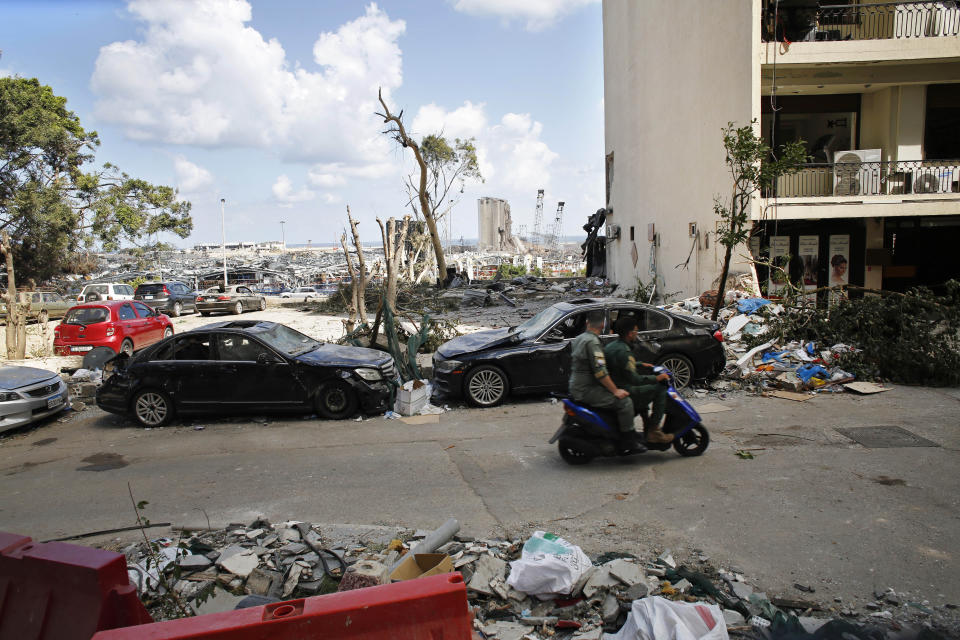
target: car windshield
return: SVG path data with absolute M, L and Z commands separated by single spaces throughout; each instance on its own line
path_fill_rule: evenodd
M 104 322 L 109 318 L 109 313 L 107 309 L 102 307 L 82 307 L 70 309 L 63 320 L 64 324 L 87 325 Z
M 260 338 L 277 350 L 292 356 L 303 354 L 319 347 L 322 343 L 293 329 L 284 325 L 277 324 L 267 331 L 256 333 Z
M 537 337 L 564 315 L 564 312 L 555 307 L 549 307 L 538 314 L 512 329 L 512 334 L 517 335 L 523 339 L 534 339 Z

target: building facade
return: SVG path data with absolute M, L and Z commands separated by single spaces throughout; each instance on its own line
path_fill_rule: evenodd
M 730 121 L 739 126 L 755 121 L 756 132 L 775 148 L 788 141 L 803 140 L 808 162 L 795 174 L 784 177 L 752 202 L 753 237 L 735 252 L 734 272 L 749 270 L 749 258 L 780 259 L 789 266 L 790 277 L 810 288 L 849 283 L 872 289 L 902 290 L 920 284 L 935 286 L 960 275 L 960 262 L 951 257 L 960 238 L 960 9 L 955 2 L 928 1 L 819 3 L 813 0 L 646 0 L 642 2 L 603 0 L 607 189 L 608 276 L 625 288 L 655 283 L 660 294 L 693 296 L 716 285 L 725 248 L 716 242 L 718 218 L 713 210 L 714 200 L 729 201 L 732 188 L 720 132 Z M 778 286 L 761 267 L 758 277 L 774 296 Z
M 478 198 L 478 250 L 497 251 L 503 251 L 511 249 L 512 229 L 512 223 L 510 215 L 510 207 L 507 201 L 499 198 L 487 197 Z

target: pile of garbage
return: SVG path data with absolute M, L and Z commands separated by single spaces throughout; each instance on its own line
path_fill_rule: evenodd
M 178 542 L 164 537 L 124 548 L 131 580 L 156 619 L 165 618 L 163 604 L 172 598 L 189 613 L 204 614 L 459 571 L 463 577 L 479 637 L 503 640 L 674 638 L 783 637 L 905 638 L 924 630 L 927 638 L 940 638 L 932 629 L 951 624 L 949 613 L 911 602 L 890 590 L 882 592 L 859 613 L 840 604 L 825 605 L 808 599 L 769 598 L 746 583 L 738 568 L 716 569 L 702 553 L 688 565 L 679 564 L 668 550 L 658 555 L 612 552 L 589 557 L 579 547 L 555 535 L 536 530 L 527 540 L 477 539 L 459 534 L 459 523 L 452 518 L 433 532 L 378 526 L 318 525 L 292 521 L 273 525 L 262 517 L 248 525 L 234 524 L 219 530 L 194 531 Z M 806 596 L 815 589 L 796 585 Z
M 461 308 L 505 305 L 515 307 L 525 299 L 564 298 L 579 294 L 592 297 L 607 297 L 617 288 L 604 279 L 590 278 L 559 280 L 526 275 L 515 277 L 510 279 L 502 278 L 498 275 L 491 281 L 472 281 L 468 283 L 459 276 L 450 281 L 447 291 L 440 295 L 441 299 L 457 303 Z

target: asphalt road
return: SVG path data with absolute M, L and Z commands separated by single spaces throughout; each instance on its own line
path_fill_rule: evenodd
M 845 606 L 872 600 L 873 589 L 890 587 L 935 605 L 960 602 L 960 478 L 958 468 L 960 390 L 898 387 L 873 397 L 826 393 L 804 402 L 739 395 L 721 402 L 732 410 L 704 415 L 712 436 L 711 448 L 700 458 L 682 459 L 672 451 L 569 467 L 546 441 L 559 424 L 560 408 L 540 398 L 489 410 L 456 409 L 441 416 L 438 424 L 410 425 L 381 418 L 340 422 L 278 418 L 197 420 L 150 431 L 93 408 L 0 440 L 0 529 L 44 539 L 134 524 L 128 484 L 153 522 L 221 526 L 265 516 L 276 523 L 290 518 L 322 523 L 387 524 L 431 529 L 453 515 L 471 535 L 524 535 L 537 528 L 557 531 L 590 552 L 621 550 L 649 556 L 670 547 L 680 559 L 705 554 L 715 566 L 735 567 L 771 595 L 805 596 L 793 588 L 794 582 L 815 587 L 822 602 L 842 595 Z M 837 428 L 897 425 L 938 446 L 867 448 L 838 433 Z M 749 449 L 755 458 L 742 460 L 734 452 Z

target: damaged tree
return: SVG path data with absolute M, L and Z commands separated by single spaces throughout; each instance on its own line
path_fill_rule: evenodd
M 353 331 L 358 322 L 361 326 L 367 322 L 366 303 L 365 297 L 367 288 L 372 275 L 367 271 L 358 228 L 358 221 L 352 218 L 349 206 L 347 206 L 347 213 L 352 235 L 353 245 L 357 255 L 358 264 L 355 269 L 346 241 L 346 233 L 341 234 L 341 243 L 345 256 L 348 272 L 351 278 L 351 300 L 349 306 L 349 319 L 345 322 L 348 332 Z
M 758 121 L 754 120 L 748 125 L 737 129 L 731 121 L 722 131 L 726 156 L 725 160 L 729 168 L 733 184 L 729 207 L 717 196 L 714 201 L 714 211 L 720 218 L 716 239 L 726 250 L 712 319 L 716 321 L 723 302 L 733 248 L 744 242 L 749 235 L 750 206 L 754 195 L 762 189 L 770 188 L 780 176 L 795 172 L 806 157 L 804 141 L 797 141 L 781 146 L 779 159 L 754 131 Z
M 6 334 L 6 356 L 8 360 L 25 359 L 26 341 L 26 324 L 27 308 L 20 303 L 17 293 L 14 268 L 13 254 L 9 235 L 7 231 L 3 230 L 0 242 L 0 250 L 4 254 L 7 277 L 7 291 L 4 297 L 7 305 Z
M 473 139 L 465 140 L 456 139 L 452 148 L 442 136 L 428 135 L 419 144 L 409 136 L 402 122 L 403 111 L 396 115 L 392 114 L 382 96 L 382 92 L 378 91 L 378 98 L 384 110 L 378 114 L 388 126 L 384 133 L 394 138 L 401 146 L 412 150 L 419 169 L 419 175 L 415 185 L 412 177 L 408 177 L 408 185 L 419 204 L 419 213 L 423 218 L 429 231 L 437 267 L 437 277 L 441 279 L 446 272 L 446 263 L 437 224 L 438 220 L 450 207 L 444 207 L 453 186 L 459 182 L 462 188 L 467 178 L 482 180 Z

